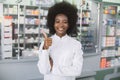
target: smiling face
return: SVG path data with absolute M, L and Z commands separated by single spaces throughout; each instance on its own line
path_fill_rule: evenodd
M 68 20 L 67 16 L 66 16 L 63 14 L 58 14 L 55 18 L 54 29 L 55 27 L 56 35 L 58 35 L 60 37 L 64 36 L 66 34 L 69 27 L 68 24 Z

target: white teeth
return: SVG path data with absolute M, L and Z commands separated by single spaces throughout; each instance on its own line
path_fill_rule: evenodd
M 59 28 L 58 30 L 65 30 L 63 28 Z

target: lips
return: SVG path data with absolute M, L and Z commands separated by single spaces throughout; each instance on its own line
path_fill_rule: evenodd
M 63 32 L 64 30 L 64 28 L 58 28 L 57 31 L 59 32 Z
M 63 30 L 65 29 L 63 28 L 58 28 L 58 30 L 62 31 Z

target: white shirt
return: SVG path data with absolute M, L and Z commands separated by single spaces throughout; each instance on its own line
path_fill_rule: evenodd
M 52 39 L 52 44 L 49 48 L 48 50 L 43 50 L 44 41 L 42 44 L 41 44 L 39 52 L 39 57 L 38 66 L 40 73 L 44 74 L 44 80 L 75 80 L 76 75 L 77 76 L 80 76 L 82 68 L 83 62 L 83 51 L 81 49 L 81 43 L 78 41 L 74 39 L 67 35 L 66 35 L 61 38 L 55 34 L 51 37 Z M 52 71 L 50 71 L 51 65 L 50 67 L 49 56 L 53 59 L 53 66 Z

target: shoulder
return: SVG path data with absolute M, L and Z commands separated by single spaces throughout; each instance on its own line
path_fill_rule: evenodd
M 69 36 L 68 40 L 70 40 L 72 44 L 77 46 L 81 46 L 81 42 L 72 37 Z

